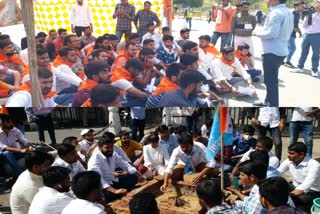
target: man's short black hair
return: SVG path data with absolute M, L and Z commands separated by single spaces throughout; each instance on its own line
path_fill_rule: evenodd
M 46 152 L 41 151 L 37 150 L 30 152 L 25 155 L 25 162 L 26 168 L 30 171 L 32 171 L 33 166 L 36 165 L 41 165 L 46 162 L 44 161 L 49 161 L 51 163 L 53 162 L 53 158 L 52 155 Z
M 154 56 L 156 54 L 155 51 L 149 48 L 142 48 L 139 54 L 139 58 L 142 57 L 150 56 L 150 55 Z
M 147 141 L 147 142 L 151 143 L 152 142 L 159 142 L 159 138 L 158 133 L 154 132 L 150 132 L 152 133 L 148 136 Z
M 152 39 L 145 39 L 143 42 L 143 46 L 145 46 L 149 44 L 149 43 L 156 42 Z
M 179 145 L 187 145 L 187 144 L 191 145 L 195 144 L 193 143 L 193 139 L 191 135 L 189 134 L 184 134 L 180 136 L 178 140 Z
M 208 35 L 203 35 L 199 37 L 199 40 L 205 40 L 209 42 L 211 41 L 211 37 Z
M 47 37 L 47 34 L 44 32 L 39 32 L 39 34 L 38 32 L 36 36 L 39 37 Z
M 130 213 L 133 214 L 155 214 L 159 212 L 158 206 L 157 205 L 157 201 L 155 200 L 155 196 L 153 193 L 149 193 L 145 192 L 147 193 L 143 193 L 135 195 L 130 201 L 129 203 Z
M 183 45 L 182 49 L 184 53 L 188 50 L 192 50 L 191 49 L 198 46 L 198 44 L 192 41 L 188 41 Z
M 106 50 L 104 49 L 98 48 L 100 49 L 97 49 L 93 50 L 91 55 L 93 59 L 94 58 L 97 57 L 101 54 L 99 53 L 105 52 L 106 54 Z
M 173 41 L 174 37 L 173 39 L 173 36 L 169 35 L 164 35 L 163 37 L 163 41 L 169 41 L 167 40 Z
M 149 4 L 151 7 L 152 3 L 150 1 L 146 1 L 145 0 L 144 5 Z
M 13 44 L 14 43 L 4 40 L 0 40 L 0 49 L 4 49 L 6 47 Z
M 267 167 L 269 164 L 269 155 L 267 151 L 259 150 L 254 150 L 256 151 L 252 151 L 249 155 L 250 160 L 255 161 L 259 161 L 263 162 Z
M 60 158 L 64 157 L 65 156 L 74 151 L 75 151 L 75 146 L 74 146 L 70 144 L 63 143 L 59 145 L 58 150 L 58 154 Z
M 40 47 L 36 49 L 36 52 L 37 56 L 41 56 L 45 54 L 48 54 L 48 51 L 44 48 Z
M 187 28 L 184 28 L 180 30 L 180 35 L 181 35 L 187 32 L 190 32 L 191 30 Z
M 288 1 L 286 0 L 279 0 L 280 5 L 281 4 L 284 4 Z
M 0 40 L 4 40 L 10 38 L 10 35 L 6 34 L 0 34 Z
M 119 39 L 117 35 L 113 34 L 109 34 L 107 37 L 109 40 L 114 41 Z
M 105 62 L 101 62 L 91 61 L 85 66 L 84 70 L 86 75 L 88 79 L 92 79 L 93 77 L 93 75 L 97 75 L 101 72 L 108 71 L 110 71 L 110 66 Z
M 303 3 L 301 2 L 295 2 L 294 5 L 294 7 L 297 7 L 301 5 Z
M 52 166 L 42 175 L 44 187 L 45 186 L 53 188 L 54 186 L 54 185 L 63 183 L 66 179 L 70 180 L 69 173 L 72 171 L 69 169 L 64 167 L 58 166 Z
M 99 46 L 106 40 L 110 41 L 109 40 L 109 38 L 105 36 L 99 36 L 96 40 L 94 44 L 94 49 L 102 48 Z
M 58 29 L 58 35 L 60 35 L 65 32 L 67 32 L 67 30 L 65 29 L 62 28 Z
M 158 125 L 157 130 L 158 132 L 163 133 L 164 131 L 168 131 L 169 129 L 167 128 L 169 127 L 164 124 L 163 124 L 159 126 Z
M 66 46 L 71 42 L 71 38 L 75 37 L 78 38 L 77 35 L 73 34 L 71 34 L 67 35 L 64 39 L 64 44 L 62 45 Z
M 112 104 L 120 95 L 120 90 L 117 88 L 109 84 L 99 84 L 93 88 L 91 92 L 91 97 L 90 95 L 92 107 L 96 107 L 100 104 L 108 106 Z
M 212 207 L 222 204 L 223 194 L 221 190 L 220 183 L 216 180 L 206 180 L 201 182 L 196 186 L 196 192 L 198 196 L 198 198 L 203 200 L 208 206 Z
M 257 139 L 257 143 L 259 143 L 270 151 L 272 149 L 273 145 L 273 140 L 269 137 L 261 137 Z
M 191 54 L 182 54 L 180 57 L 180 63 L 186 66 L 191 65 L 195 62 L 197 62 L 199 59 L 199 57 L 195 55 Z
M 266 178 L 267 171 L 267 167 L 264 162 L 259 161 L 255 161 L 250 160 L 243 162 L 239 164 L 239 172 L 241 172 L 247 175 L 247 176 L 254 175 L 257 179 L 261 180 Z
M 228 54 L 234 52 L 234 48 L 232 47 L 226 46 L 228 47 L 223 47 L 221 51 L 222 54 Z
M 163 27 L 162 30 L 162 32 L 170 31 L 170 28 L 168 27 Z
M 248 50 L 250 49 L 250 47 L 247 43 L 243 43 L 238 45 L 237 49 L 241 51 L 245 49 Z
M 175 129 L 175 133 L 179 135 L 182 135 L 183 133 L 188 131 L 187 127 L 183 125 L 178 125 Z
M 104 138 L 100 138 L 97 144 L 98 144 L 99 147 L 101 147 L 106 144 L 114 144 L 114 139 L 108 138 L 106 137 L 102 137 Z
M 77 198 L 82 199 L 86 199 L 92 192 L 97 191 L 101 188 L 100 174 L 98 172 L 92 171 L 85 171 L 79 173 L 73 177 L 71 187 L 73 191 Z
M 46 68 L 39 68 L 38 71 L 38 78 L 41 79 L 47 79 L 53 76 L 52 72 Z
M 165 72 L 166 73 L 166 77 L 171 78 L 173 76 L 178 76 L 180 72 L 181 71 L 185 70 L 185 66 L 183 64 L 179 63 L 174 63 L 170 65 Z
M 106 131 L 106 132 L 103 133 L 102 137 L 104 138 L 115 139 L 115 137 L 116 137 L 114 133 Z
M 145 26 L 148 28 L 152 26 L 155 26 L 154 23 L 149 23 Z
M 69 137 L 64 138 L 62 142 L 64 144 L 70 144 L 73 142 L 71 141 L 77 140 L 77 137 L 73 136 L 69 136 Z
M 295 142 L 297 143 L 293 143 L 289 145 L 288 150 L 289 151 L 293 151 L 299 153 L 304 153 L 305 156 L 307 152 L 307 147 L 304 143 L 300 142 Z
M 241 3 L 241 7 L 246 6 L 250 6 L 250 3 L 246 1 L 242 1 Z
M 196 84 L 202 81 L 203 83 L 206 80 L 204 76 L 198 71 L 192 70 L 187 70 L 182 73 L 182 74 L 179 81 L 179 86 L 183 89 L 187 88 L 188 86 L 192 84 Z
M 254 127 L 250 125 L 244 125 L 241 127 L 241 131 L 244 133 L 249 133 L 249 135 L 254 135 L 255 131 Z
M 125 67 L 126 71 L 127 70 L 130 68 L 135 68 L 133 69 L 138 70 L 143 71 L 144 69 L 143 63 L 138 59 L 129 59 L 126 64 Z
M 125 45 L 125 50 L 128 50 L 130 46 L 132 46 L 136 47 L 136 44 L 132 42 L 127 42 Z
M 284 178 L 280 177 L 271 177 L 259 182 L 259 189 L 260 195 L 266 199 L 273 207 L 278 207 L 287 204 L 289 195 L 289 185 L 287 181 Z
M 137 33 L 131 33 L 128 37 L 128 39 L 129 41 L 140 37 L 141 36 Z
M 67 46 L 63 46 L 63 48 L 62 46 L 58 52 L 58 54 L 62 57 L 63 57 L 67 56 L 70 51 L 75 51 L 75 49 Z

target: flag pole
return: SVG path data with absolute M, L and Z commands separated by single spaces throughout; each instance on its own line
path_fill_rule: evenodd
M 221 189 L 223 193 L 224 191 L 224 133 L 221 133 L 221 158 L 220 162 L 221 166 Z

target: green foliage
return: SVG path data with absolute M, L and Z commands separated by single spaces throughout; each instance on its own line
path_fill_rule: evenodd
M 204 0 L 175 0 L 174 2 L 175 4 L 179 4 L 185 6 L 193 8 L 197 8 L 202 7 L 202 6 L 204 2 Z

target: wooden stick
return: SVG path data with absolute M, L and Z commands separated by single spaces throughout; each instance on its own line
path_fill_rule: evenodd
M 34 17 L 33 0 L 21 0 L 21 8 L 23 20 L 24 25 L 27 37 L 28 53 L 28 57 L 29 63 L 31 90 L 32 102 L 32 106 L 35 107 L 44 107 L 43 95 L 42 94 L 38 77 L 37 70 L 37 64 L 36 59 L 37 61 L 36 49 L 35 28 L 34 21 Z
M 224 145 L 223 147 L 224 143 L 224 133 L 221 133 L 221 161 L 220 159 L 221 167 L 221 190 L 224 191 Z

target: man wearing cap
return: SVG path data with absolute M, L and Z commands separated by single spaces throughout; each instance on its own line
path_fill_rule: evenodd
M 181 47 L 183 47 L 185 43 L 189 41 L 190 33 L 190 29 L 186 28 L 184 28 L 180 30 L 180 37 L 177 41 L 178 45 Z
M 91 149 L 89 149 L 99 141 L 95 139 L 94 138 L 94 130 L 92 129 L 83 129 L 80 134 L 81 135 L 83 140 L 79 142 L 80 147 L 82 152 L 86 154 L 86 155 L 90 153 Z

